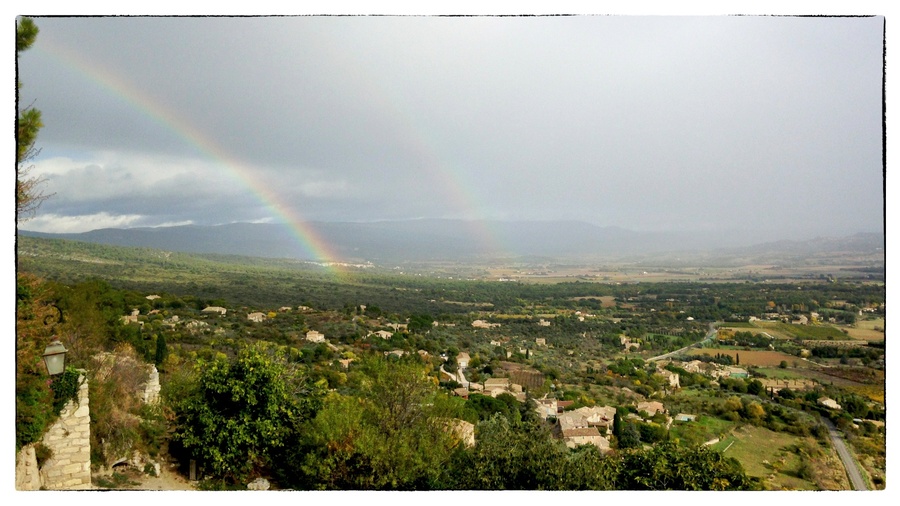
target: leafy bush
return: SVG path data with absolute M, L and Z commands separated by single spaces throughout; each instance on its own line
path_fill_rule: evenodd
M 198 378 L 195 390 L 182 399 L 175 401 L 176 427 L 172 441 L 175 453 L 186 459 L 196 459 L 206 474 L 231 483 L 244 482 L 253 475 L 270 467 L 274 455 L 283 449 L 297 429 L 298 424 L 312 415 L 318 407 L 320 396 L 318 388 L 308 384 L 295 366 L 288 363 L 282 351 L 264 342 L 242 348 L 234 359 L 219 358 L 211 362 L 200 361 L 195 368 Z
M 50 386 L 50 379 L 42 362 L 42 354 L 45 347 L 52 339 L 52 327 L 46 324 L 59 316 L 50 302 L 53 295 L 48 285 L 34 276 L 19 273 L 16 280 L 16 401 L 15 405 L 16 447 L 17 451 L 26 445 L 40 440 L 46 430 L 56 417 L 57 411 L 54 411 L 54 396 Z
M 77 396 L 79 387 L 79 379 L 82 373 L 71 367 L 66 367 L 64 372 L 51 378 L 51 382 L 50 386 L 53 392 L 54 396 L 53 404 L 54 412 L 58 415 L 70 400 L 77 400 Z

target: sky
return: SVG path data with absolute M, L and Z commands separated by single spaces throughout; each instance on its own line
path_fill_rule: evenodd
M 40 108 L 44 120 L 31 173 L 43 178 L 48 199 L 20 229 L 50 232 L 81 232 L 99 228 L 252 222 L 368 221 L 429 218 L 512 220 L 574 220 L 641 231 L 765 230 L 782 237 L 836 236 L 884 229 L 883 101 L 885 17 L 674 15 L 648 13 L 637 15 L 509 16 L 480 15 L 459 17 L 434 15 L 238 17 L 35 17 L 40 33 L 34 46 L 18 57 L 19 105 Z

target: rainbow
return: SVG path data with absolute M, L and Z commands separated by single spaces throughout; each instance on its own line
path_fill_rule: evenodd
M 353 47 L 342 47 L 346 40 L 337 36 L 328 37 L 331 32 L 324 32 L 319 49 L 329 52 L 331 62 L 336 64 L 349 62 L 355 59 L 355 64 L 343 69 L 352 82 L 366 83 L 367 96 L 372 101 L 371 106 L 386 117 L 393 119 L 393 126 L 404 134 L 399 137 L 406 140 L 406 148 L 413 152 L 423 162 L 420 168 L 434 181 L 434 187 L 443 191 L 445 196 L 468 226 L 473 238 L 478 241 L 483 250 L 496 253 L 508 251 L 497 239 L 500 235 L 484 220 L 477 219 L 487 214 L 478 203 L 474 190 L 478 182 L 467 180 L 462 171 L 452 167 L 440 153 L 440 140 L 428 134 L 434 130 L 416 121 L 417 114 L 409 109 L 408 102 L 394 90 L 381 84 L 379 76 L 365 71 L 370 68 Z
M 252 192 L 261 203 L 274 214 L 276 219 L 288 224 L 294 238 L 316 261 L 323 264 L 335 274 L 339 274 L 344 263 L 327 242 L 321 237 L 316 229 L 295 210 L 276 192 L 257 181 L 249 167 L 242 163 L 219 143 L 193 126 L 178 114 L 140 91 L 113 73 L 83 58 L 76 53 L 60 45 L 53 43 L 52 39 L 39 37 L 33 49 L 50 57 L 121 99 L 153 121 L 176 135 L 215 163 L 225 168 L 230 175 Z
M 251 192 L 277 219 L 287 224 L 298 244 L 316 260 L 337 275 L 342 275 L 346 264 L 310 223 L 272 188 L 259 182 L 254 176 L 252 169 L 241 161 L 218 142 L 194 126 L 186 118 L 150 97 L 119 76 L 46 37 L 39 37 L 33 50 L 46 55 L 112 94 L 118 97 L 156 123 L 173 133 L 213 162 L 223 167 L 228 174 Z M 415 124 L 415 114 L 403 109 L 404 101 L 399 97 L 392 97 L 390 92 L 377 84 L 379 80 L 372 76 L 354 81 L 367 83 L 374 101 L 373 106 L 382 113 L 393 117 L 407 144 L 407 148 L 415 152 L 423 163 L 422 169 L 434 182 L 434 187 L 442 191 L 469 226 L 471 234 L 484 250 L 495 252 L 506 251 L 496 240 L 497 235 L 486 222 L 474 218 L 483 215 L 470 188 L 475 185 L 462 183 L 463 175 L 437 154 L 439 142 L 435 139 L 427 139 L 427 127 Z M 333 61 L 347 61 L 348 54 L 328 43 L 322 46 L 336 53 Z M 366 67 L 360 64 L 348 71 L 359 72 Z

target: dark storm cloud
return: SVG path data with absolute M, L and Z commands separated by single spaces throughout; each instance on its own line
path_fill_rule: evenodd
M 642 229 L 784 226 L 785 231 L 876 230 L 882 228 L 881 109 L 883 18 L 709 17 L 576 16 L 572 17 L 306 17 L 276 18 L 39 18 L 39 42 L 19 62 L 24 97 L 44 112 L 41 170 L 56 156 L 77 159 L 83 167 L 50 177 L 58 202 L 44 208 L 55 213 L 140 215 L 142 220 L 210 222 L 265 219 L 265 189 L 308 219 L 353 220 L 414 217 L 563 218 Z M 102 168 L 103 184 L 87 169 L 92 164 Z M 223 213 L 222 201 L 241 202 Z

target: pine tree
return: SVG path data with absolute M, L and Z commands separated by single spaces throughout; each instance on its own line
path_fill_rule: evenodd
M 50 197 L 41 192 L 39 187 L 43 179 L 29 176 L 30 167 L 26 164 L 37 155 L 34 145 L 39 131 L 43 125 L 40 111 L 29 105 L 17 111 L 16 128 L 16 141 L 17 145 L 16 160 L 16 215 L 18 220 L 33 213 L 44 199 Z M 18 59 L 20 53 L 30 48 L 36 39 L 39 31 L 31 18 L 23 17 L 18 22 L 16 32 L 16 55 Z M 22 84 L 17 81 L 17 96 Z

